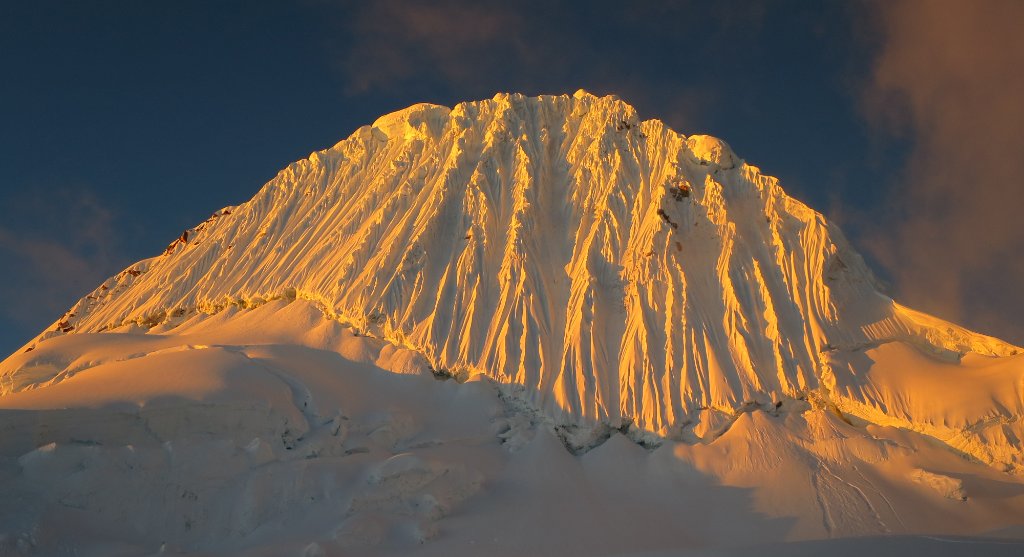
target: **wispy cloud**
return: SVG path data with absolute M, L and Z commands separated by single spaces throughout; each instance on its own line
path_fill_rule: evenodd
M 13 209 L 24 215 L 32 215 L 31 222 L 19 222 L 15 229 L 0 224 L 0 258 L 8 268 L 4 274 L 6 300 L 0 306 L 0 318 L 16 329 L 29 330 L 40 329 L 55 319 L 80 297 L 104 280 L 123 259 L 117 237 L 113 232 L 113 215 L 93 193 L 84 190 L 58 189 L 43 194 L 38 192 L 7 196 L 3 200 L 9 213 Z
M 512 4 L 491 2 L 460 2 L 452 0 L 429 1 L 407 0 L 383 0 L 367 3 L 355 12 L 350 25 L 353 42 L 344 63 L 352 90 L 361 92 L 380 86 L 387 86 L 433 74 L 439 79 L 462 85 L 480 82 L 480 73 L 499 70 L 503 66 L 517 66 L 534 61 L 538 51 L 532 47 L 526 23 Z
M 657 56 L 687 57 L 691 48 L 679 35 L 677 23 L 692 17 L 693 1 L 634 6 L 617 2 L 597 1 L 583 11 L 579 5 L 561 0 L 526 0 L 516 3 L 488 0 L 382 0 L 339 9 L 334 3 L 320 6 L 324 14 L 341 22 L 343 39 L 333 46 L 332 55 L 337 57 L 349 94 L 384 93 L 394 97 L 396 91 L 430 95 L 442 91 L 456 95 L 459 100 L 489 96 L 496 92 L 569 93 L 582 86 L 597 94 L 618 94 L 629 102 L 663 109 L 656 115 L 677 126 L 694 121 L 700 109 L 713 101 L 715 92 L 681 83 L 677 74 L 665 75 L 655 85 L 637 69 L 638 58 L 645 62 L 653 55 L 641 46 L 649 34 L 675 38 L 670 44 L 680 51 L 658 52 Z M 758 10 L 715 10 L 707 16 L 733 27 L 757 26 Z
M 910 140 L 912 148 L 901 186 L 893 194 L 892 205 L 902 222 L 892 235 L 876 234 L 872 243 L 876 255 L 892 272 L 900 296 L 912 305 L 1020 343 L 1024 341 L 1024 212 L 1024 63 L 1023 3 L 1015 0 L 988 0 L 972 2 L 928 0 L 904 0 L 877 3 L 882 42 L 864 104 L 875 125 Z

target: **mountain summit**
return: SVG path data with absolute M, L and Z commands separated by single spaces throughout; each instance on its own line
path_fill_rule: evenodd
M 161 255 L 139 262 L 99 286 L 26 348 L 58 335 L 169 327 L 198 314 L 214 314 L 232 306 L 250 308 L 275 299 L 308 301 L 327 317 L 420 354 L 435 372 L 462 378 L 483 374 L 560 426 L 575 447 L 592 443 L 594 423 L 622 429 L 643 440 L 703 438 L 744 411 L 808 404 L 831 408 L 847 417 L 922 431 L 986 462 L 1015 467 L 1023 465 L 1016 439 L 1024 438 L 1021 361 L 1016 347 L 906 308 L 879 292 L 868 268 L 836 228 L 714 137 L 681 135 L 657 120 L 640 120 L 632 107 L 613 96 L 599 98 L 581 90 L 572 96 L 497 95 L 492 99 L 446 107 L 422 103 L 382 117 L 332 147 L 286 167 L 249 202 L 221 210 L 171 243 Z M 32 359 L 30 352 L 5 363 L 4 393 L 25 389 L 51 377 L 19 378 Z M 970 395 L 951 386 L 986 376 L 985 405 L 961 399 Z M 908 361 L 945 372 L 905 372 Z M 1013 372 L 994 373 L 1011 359 Z
M 901 306 L 878 290 L 870 271 L 837 229 L 714 137 L 681 135 L 617 99 L 578 92 L 572 96 L 507 95 L 446 107 L 422 103 L 380 118 L 332 147 L 288 166 L 246 203 L 220 210 L 170 243 L 164 251 L 108 279 L 17 353 L 0 362 L 0 555 L 636 555 L 697 550 L 726 555 L 807 553 L 785 542 L 809 540 L 827 554 L 947 554 L 953 546 L 988 555 L 1020 554 L 1023 542 L 942 536 L 1021 536 L 1024 519 L 1024 356 L 1018 348 Z

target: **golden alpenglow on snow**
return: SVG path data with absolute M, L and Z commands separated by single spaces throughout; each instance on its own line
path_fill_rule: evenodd
M 624 101 L 580 91 L 570 96 L 503 95 L 449 107 L 421 104 L 384 116 L 333 146 L 285 168 L 247 203 L 219 210 L 155 255 L 106 280 L 21 350 L 0 363 L 0 442 L 7 476 L 0 499 L 0 549 L 33 556 L 78 547 L 85 552 L 278 555 L 434 555 L 615 554 L 739 547 L 757 544 L 761 553 L 872 551 L 877 538 L 788 546 L 783 541 L 898 535 L 903 551 L 944 555 L 956 550 L 1019 554 L 1024 544 L 971 537 L 949 541 L 914 534 L 1013 536 L 1024 528 L 1024 357 L 1019 348 L 902 306 L 879 291 L 870 270 L 836 228 L 714 137 L 680 134 L 657 120 L 644 120 Z

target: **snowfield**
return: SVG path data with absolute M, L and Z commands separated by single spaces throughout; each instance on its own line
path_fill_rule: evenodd
M 715 138 L 680 135 L 656 120 L 640 121 L 629 104 L 580 92 L 570 97 L 505 95 L 452 108 L 421 104 L 383 117 L 335 146 L 289 166 L 247 203 L 223 209 L 154 256 L 110 278 L 0 366 L 0 555 L 682 555 L 906 553 L 1020 555 L 1024 548 L 1024 350 L 901 306 L 878 290 L 868 268 L 837 229 Z
M 694 440 L 642 444 L 609 427 L 593 434 L 587 450 L 577 450 L 559 424 L 528 406 L 529 395 L 480 375 L 463 382 L 436 377 L 422 357 L 377 339 L 356 335 L 307 301 L 277 300 L 254 309 L 195 316 L 149 330 L 74 334 L 51 338 L 29 353 L 35 370 L 67 369 L 62 379 L 0 398 L 0 501 L 1 549 L 15 555 L 245 554 L 252 555 L 508 555 L 608 555 L 700 549 L 717 552 L 753 544 L 888 534 L 974 535 L 1024 524 L 1024 479 L 964 458 L 927 436 L 897 427 L 862 423 L 853 426 L 832 410 L 795 402 L 777 409 L 752 408 L 693 431 Z M 1020 551 L 1024 546 L 1007 540 L 980 546 L 969 547 Z M 908 538 L 900 543 L 929 543 L 927 538 Z

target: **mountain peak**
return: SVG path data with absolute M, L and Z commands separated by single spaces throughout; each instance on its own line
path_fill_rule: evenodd
M 687 140 L 687 146 L 698 160 L 710 164 L 714 164 L 728 168 L 731 168 L 737 165 L 739 160 L 725 141 L 708 135 L 691 135 Z
M 398 111 L 388 114 L 377 119 L 370 127 L 380 130 L 389 138 L 394 137 L 406 140 L 417 138 L 436 137 L 444 126 L 446 120 L 451 112 L 450 108 L 444 106 L 427 103 L 419 103 Z
M 957 362 L 969 352 L 989 357 L 1014 355 L 1017 348 L 907 309 L 877 291 L 869 270 L 841 233 L 820 214 L 785 194 L 777 181 L 739 159 L 724 141 L 705 135 L 682 136 L 656 120 L 640 121 L 634 109 L 614 96 L 596 97 L 581 90 L 572 95 L 529 97 L 514 93 L 448 107 L 421 103 L 382 117 L 331 148 L 286 168 L 249 201 L 186 231 L 160 255 L 140 262 L 104 282 L 30 345 L 64 334 L 169 329 L 195 316 L 257 306 L 276 299 L 311 304 L 328 318 L 421 354 L 434 370 L 457 377 L 488 376 L 559 425 L 628 425 L 641 436 L 685 438 L 722 416 L 805 401 L 845 410 L 864 419 L 929 432 L 988 462 L 1021 463 L 1007 445 L 985 441 L 990 409 L 955 413 L 912 392 L 896 392 L 864 379 L 875 369 L 866 354 L 885 345 L 888 354 L 920 353 L 939 363 Z M 44 380 L 29 353 L 0 367 L 7 387 Z M 1021 416 L 1023 402 L 1003 393 L 999 401 L 1007 416 Z

